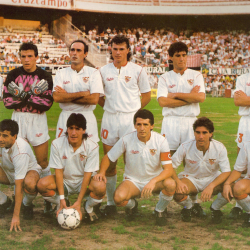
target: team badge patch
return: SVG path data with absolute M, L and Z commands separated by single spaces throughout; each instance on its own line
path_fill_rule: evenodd
M 173 88 L 177 85 L 174 84 L 173 85 L 169 85 L 169 88 Z
M 209 163 L 212 165 L 215 163 L 216 159 L 209 159 Z
M 85 84 L 86 83 L 87 83 L 89 79 L 89 77 L 84 77 L 82 78 Z
M 140 152 L 136 150 L 131 150 L 131 153 L 134 154 L 138 154 Z
M 113 81 L 115 79 L 111 77 L 110 78 L 106 78 L 107 81 Z
M 188 160 L 191 164 L 196 164 L 197 162 L 198 161 Z
M 150 153 L 153 157 L 154 156 L 157 150 L 155 149 L 150 149 Z
M 39 133 L 35 135 L 37 136 L 35 137 L 40 137 L 44 134 L 41 133 Z
M 63 81 L 63 84 L 69 84 L 71 82 L 69 81 Z
M 132 78 L 128 76 L 127 76 L 125 76 L 125 80 L 127 84 L 130 80 Z
M 187 80 L 188 83 L 192 86 L 194 82 L 194 79 L 191 79 Z
M 68 158 L 64 155 L 63 157 L 62 155 L 62 159 L 66 159 Z
M 86 159 L 88 157 L 86 155 L 80 154 L 80 160 L 82 161 Z
M 250 86 L 250 83 L 246 83 L 246 86 Z

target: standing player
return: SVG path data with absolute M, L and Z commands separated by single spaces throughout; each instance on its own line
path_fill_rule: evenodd
M 79 213 L 82 219 L 81 207 L 81 203 L 88 190 L 91 192 L 86 203 L 85 208 L 91 222 L 99 218 L 98 217 L 93 210 L 93 207 L 101 203 L 106 190 L 106 186 L 104 182 L 95 181 L 91 179 L 93 172 L 99 170 L 99 147 L 97 143 L 88 138 L 86 131 L 86 118 L 81 114 L 72 113 L 66 122 L 67 130 L 66 134 L 56 139 L 52 142 L 51 149 L 49 167 L 55 169 L 55 175 L 50 175 L 39 180 L 37 187 L 43 198 L 48 200 L 53 203 L 57 204 L 57 215 L 60 211 L 60 210 L 67 207 L 65 199 L 69 195 L 77 193 L 78 197 L 75 203 L 71 207 L 76 209 Z
M 205 89 L 203 77 L 201 73 L 187 68 L 187 54 L 188 50 L 187 45 L 181 42 L 176 42 L 170 45 L 168 52 L 169 56 L 173 63 L 173 70 L 165 73 L 159 79 L 157 97 L 160 106 L 163 107 L 162 113 L 164 117 L 163 119 L 161 133 L 167 138 L 172 156 L 180 144 L 194 137 L 192 126 L 200 112 L 199 102 L 203 102 L 205 99 Z M 197 196 L 192 197 L 196 209 L 197 207 L 201 213 L 202 211 L 200 206 L 197 202 Z
M 224 185 L 223 192 L 224 197 L 230 202 L 231 198 L 234 197 L 239 205 L 240 206 L 247 212 L 247 215 L 243 224 L 243 227 L 250 227 L 250 160 L 249 162 L 250 156 L 250 142 L 246 142 L 246 143 L 241 144 L 241 148 L 238 155 L 234 168 L 234 169 L 227 180 L 226 181 Z M 239 180 L 240 177 L 242 172 L 246 172 L 247 171 L 245 178 Z M 237 181 L 235 184 L 233 182 Z
M 15 185 L 15 202 L 12 220 L 11 222 L 10 231 L 14 230 L 16 231 L 21 230 L 20 223 L 20 213 L 22 201 L 23 200 L 23 215 L 24 219 L 33 219 L 33 206 L 32 202 L 35 198 L 37 194 L 36 186 L 42 169 L 37 163 L 36 159 L 30 146 L 23 138 L 17 138 L 18 130 L 19 130 L 17 122 L 12 120 L 7 119 L 0 122 L 0 157 L 3 159 L 0 163 L 0 183 L 7 185 Z M 0 191 L 0 218 L 3 218 L 5 213 L 11 202 L 11 201 L 4 193 Z M 25 197 L 23 199 L 23 192 L 25 192 Z
M 64 68 L 58 71 L 54 80 L 54 84 L 53 97 L 55 102 L 59 102 L 62 110 L 61 114 L 60 114 L 57 126 L 56 137 L 58 138 L 66 132 L 66 124 L 67 120 L 71 113 L 75 112 L 80 113 L 84 115 L 87 121 L 87 132 L 90 137 L 92 137 L 95 142 L 99 142 L 97 123 L 95 116 L 93 112 L 99 99 L 100 94 L 103 94 L 103 87 L 101 77 L 99 71 L 91 67 L 84 66 L 84 60 L 88 53 L 88 46 L 81 40 L 76 40 L 70 45 L 69 51 L 71 62 L 71 67 Z
M 53 103 L 52 92 L 53 84 L 51 75 L 37 66 L 36 61 L 38 58 L 38 51 L 37 46 L 31 43 L 24 43 L 20 46 L 19 50 L 22 66 L 13 70 L 8 73 L 4 86 L 3 100 L 4 104 L 7 109 L 14 109 L 12 116 L 13 120 L 17 121 L 19 128 L 19 132 L 18 136 L 27 140 L 33 147 L 38 164 L 43 168 L 42 176 L 46 176 L 50 174 L 49 168 L 47 168 L 48 164 L 48 142 L 49 138 L 46 113 L 45 112 L 49 110 Z M 47 202 L 44 212 L 47 213 L 51 209 L 51 205 Z
M 138 202 L 134 199 L 139 196 L 145 198 L 149 198 L 152 193 L 160 193 L 160 199 L 155 208 L 156 223 L 160 226 L 166 225 L 165 210 L 169 202 L 172 200 L 176 185 L 175 181 L 171 178 L 173 171 L 170 152 L 167 140 L 161 135 L 152 131 L 154 124 L 154 116 L 150 111 L 141 109 L 134 116 L 134 126 L 136 130 L 122 137 L 104 157 L 102 161 L 99 174 L 94 176 L 94 180 L 106 181 L 105 173 L 107 170 L 111 162 L 116 162 L 121 155 L 125 153 L 125 167 L 124 180 L 117 188 L 114 195 L 114 200 L 117 206 L 126 207 L 127 219 L 132 220 L 137 212 Z
M 236 83 L 236 89 L 234 93 L 234 102 L 236 106 L 239 106 L 239 110 L 238 113 L 241 117 L 238 128 L 236 143 L 237 143 L 237 154 L 239 154 L 240 149 L 241 149 L 244 142 L 250 141 L 250 128 L 249 130 L 250 122 L 250 82 L 249 84 L 250 77 L 250 73 L 249 73 L 238 77 Z M 231 211 L 229 217 L 233 219 L 235 219 L 239 218 L 242 214 L 243 213 L 242 208 L 238 203 L 236 200 L 236 204 L 235 206 Z M 240 176 L 239 180 L 243 179 L 245 177 L 246 171 L 243 171 Z
M 134 130 L 133 121 L 133 117 L 136 111 L 146 106 L 149 102 L 151 98 L 151 91 L 147 75 L 142 67 L 131 62 L 129 62 L 131 55 L 129 44 L 129 40 L 123 35 L 116 35 L 111 42 L 111 50 L 113 62 L 102 67 L 100 70 L 103 82 L 105 98 L 103 97 L 99 98 L 99 103 L 104 109 L 104 114 L 102 119 L 101 132 L 104 154 L 107 154 L 117 141 L 124 135 Z M 116 208 L 113 197 L 116 186 L 117 177 L 116 172 L 116 162 L 112 162 L 106 173 L 107 179 L 107 205 L 104 212 L 107 216 L 116 213 Z
M 177 176 L 175 172 L 173 177 L 177 184 L 176 192 L 174 198 L 178 203 L 184 207 L 181 212 L 182 220 L 186 222 L 191 221 L 191 214 L 192 202 L 189 196 L 191 194 L 197 194 L 201 191 L 201 200 L 205 202 L 210 200 L 212 195 L 218 194 L 217 199 L 212 204 L 210 208 L 212 215 L 212 223 L 221 223 L 222 212 L 219 209 L 228 202 L 221 194 L 223 188 L 223 184 L 231 173 L 226 147 L 221 143 L 212 139 L 214 128 L 212 121 L 205 117 L 202 117 L 197 119 L 193 125 L 193 129 L 195 138 L 181 144 L 172 158 L 173 166 L 176 169 L 185 159 L 185 166 L 184 171 Z

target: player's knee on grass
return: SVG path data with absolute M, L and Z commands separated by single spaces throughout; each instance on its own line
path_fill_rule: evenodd
M 121 207 L 126 205 L 128 202 L 126 199 L 127 197 L 125 196 L 127 196 L 125 192 L 121 192 L 121 191 L 119 192 L 115 191 L 114 197 L 114 201 L 117 206 L 121 206 Z
M 241 182 L 243 181 L 240 181 L 236 182 L 233 188 L 233 194 L 235 197 L 239 197 L 244 194 L 245 194 L 248 186 L 247 183 Z
M 171 178 L 167 178 L 169 179 L 165 179 L 163 182 L 164 188 L 162 192 L 167 195 L 167 194 L 172 195 L 173 195 L 176 189 L 176 182 Z
M 90 184 L 89 186 L 90 192 L 91 190 L 90 195 L 92 198 L 101 199 L 105 196 L 106 192 L 106 185 L 104 181 L 95 181 L 92 179 Z
M 32 178 L 25 178 L 24 181 L 24 191 L 27 193 L 32 194 L 37 193 L 37 181 Z
M 185 194 L 181 194 L 175 193 L 173 199 L 177 202 L 179 202 L 183 200 L 187 195 Z

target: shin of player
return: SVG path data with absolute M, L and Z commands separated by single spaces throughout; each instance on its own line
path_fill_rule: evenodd
M 100 68 L 104 89 L 105 98 L 100 96 L 99 105 L 104 108 L 104 114 L 102 119 L 101 132 L 102 143 L 103 143 L 104 154 L 107 154 L 118 140 L 124 135 L 134 130 L 133 121 L 133 117 L 136 111 L 146 106 L 149 102 L 151 98 L 151 91 L 146 72 L 142 67 L 129 61 L 131 57 L 129 42 L 129 39 L 122 35 L 116 35 L 111 42 L 111 58 L 114 61 Z M 109 168 L 106 173 L 107 181 L 107 205 L 104 211 L 105 215 L 111 215 L 116 213 L 116 207 L 113 198 L 117 180 L 116 171 L 116 160 L 115 162 L 111 162 Z M 141 99 L 139 94 L 139 93 L 141 93 Z
M 66 208 L 70 205 L 65 202 L 70 194 L 78 193 L 78 197 L 75 203 L 71 207 L 76 209 L 79 213 L 82 219 L 81 207 L 82 200 L 87 193 L 90 194 L 85 205 L 85 209 L 89 217 L 90 222 L 98 219 L 93 208 L 102 202 L 102 199 L 106 191 L 106 185 L 104 181 L 100 182 L 94 180 L 92 177 L 99 168 L 99 148 L 98 144 L 91 140 L 86 133 L 86 118 L 81 114 L 72 113 L 67 120 L 67 131 L 66 135 L 59 137 L 52 142 L 49 166 L 55 169 L 55 175 L 48 176 L 40 179 L 37 186 L 38 190 L 45 199 L 57 205 L 57 215 L 62 208 Z
M 212 121 L 205 117 L 202 117 L 197 119 L 193 125 L 195 139 L 192 139 L 181 144 L 172 158 L 174 168 L 177 168 L 184 159 L 186 164 L 183 172 L 182 172 L 177 176 L 175 172 L 173 177 L 177 184 L 176 194 L 174 196 L 175 201 L 176 201 L 185 208 L 181 211 L 182 220 L 187 222 L 191 220 L 192 202 L 189 196 L 191 194 L 197 194 L 201 192 L 201 200 L 205 202 L 210 200 L 213 195 L 219 193 L 217 198 L 211 206 L 212 216 L 212 223 L 220 223 L 222 214 L 220 208 L 228 202 L 219 192 L 222 192 L 222 185 L 228 177 L 230 173 L 230 167 L 226 149 L 223 144 L 213 139 L 212 139 L 214 128 Z M 195 205 L 193 216 L 203 217 L 203 211 L 200 205 Z
M 155 208 L 156 223 L 161 226 L 166 224 L 166 208 L 169 202 L 172 200 L 176 185 L 174 180 L 171 178 L 173 171 L 169 147 L 166 139 L 161 135 L 151 130 L 154 128 L 154 119 L 153 115 L 150 111 L 142 109 L 136 112 L 134 116 L 134 124 L 136 131 L 130 133 L 122 137 L 104 157 L 101 163 L 100 172 L 93 178 L 97 180 L 106 180 L 105 174 L 111 162 L 114 162 L 125 152 L 125 167 L 124 180 L 117 188 L 114 195 L 114 200 L 117 206 L 124 206 L 128 220 L 132 220 L 136 216 L 138 204 L 135 198 L 139 196 L 145 198 L 149 198 L 154 193 L 160 193 L 160 199 Z
M 15 121 L 11 120 L 4 120 L 0 122 L 0 149 L 2 157 L 2 162 L 0 168 L 0 183 L 7 185 L 15 185 L 15 201 L 13 215 L 11 223 L 10 231 L 14 230 L 16 231 L 21 230 L 20 223 L 20 212 L 23 198 L 23 215 L 24 219 L 33 219 L 33 206 L 32 202 L 37 194 L 37 183 L 40 177 L 42 169 L 37 163 L 36 159 L 30 146 L 25 140 L 21 138 L 17 138 L 18 130 L 18 125 Z M 7 208 L 11 203 L 10 199 L 2 192 L 0 190 L 0 216 L 3 217 L 5 213 Z M 23 197 L 23 193 L 25 193 L 24 200 Z

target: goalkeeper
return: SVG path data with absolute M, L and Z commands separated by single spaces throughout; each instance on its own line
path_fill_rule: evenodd
M 15 120 L 19 126 L 19 131 L 18 136 L 23 138 L 29 142 L 33 147 L 38 164 L 43 168 L 42 177 L 49 175 L 50 171 L 48 167 L 48 142 L 49 138 L 46 111 L 50 109 L 53 103 L 52 90 L 53 87 L 52 76 L 44 70 L 35 65 L 38 58 L 38 51 L 37 46 L 31 43 L 23 43 L 19 49 L 19 53 L 22 65 L 22 67 L 17 68 L 9 72 L 4 84 L 3 99 L 4 104 L 7 109 L 14 109 L 12 116 L 12 120 Z M 46 203 L 44 212 L 49 214 L 51 210 L 51 203 Z M 12 206 L 14 208 L 14 202 Z

